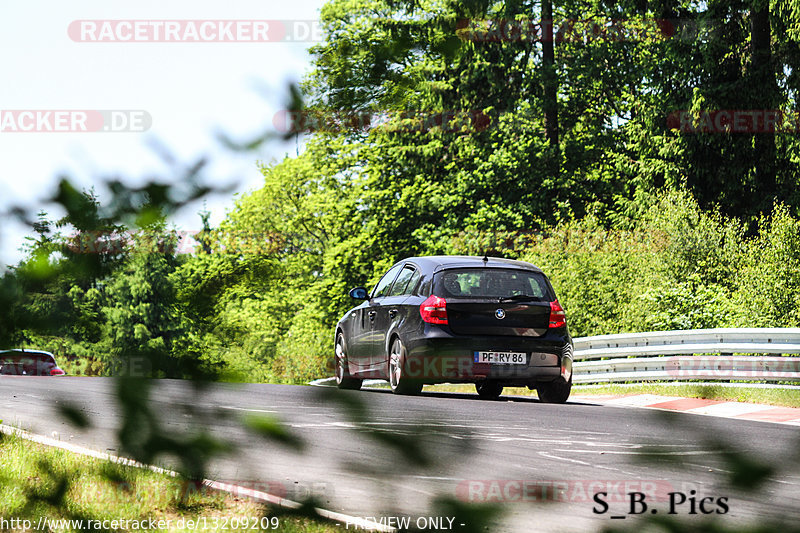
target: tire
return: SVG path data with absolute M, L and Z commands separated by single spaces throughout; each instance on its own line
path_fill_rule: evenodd
M 346 351 L 346 347 L 342 333 L 338 333 L 336 338 L 335 353 L 335 373 L 337 386 L 339 389 L 356 390 L 360 389 L 362 384 L 362 379 L 353 378 L 349 372 Z
M 544 403 L 565 403 L 570 395 L 572 384 L 572 379 L 565 381 L 563 377 L 559 377 L 555 380 L 550 382 L 539 382 L 536 387 L 539 400 Z
M 476 390 L 481 399 L 497 399 L 502 393 L 504 387 L 495 381 L 489 381 L 483 380 L 475 383 Z
M 406 362 L 406 355 L 405 348 L 399 338 L 395 338 L 392 343 L 390 350 L 388 368 L 388 378 L 393 393 L 405 395 L 415 395 L 420 393 L 423 386 L 420 381 L 413 380 L 403 374 Z

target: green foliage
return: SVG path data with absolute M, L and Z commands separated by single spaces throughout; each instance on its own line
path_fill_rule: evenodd
M 765 217 L 756 236 L 748 237 L 739 222 L 702 211 L 688 193 L 670 193 L 660 197 L 639 223 L 625 231 L 610 231 L 601 228 L 591 219 L 555 227 L 526 250 L 522 257 L 539 265 L 549 274 L 568 313 L 571 332 L 577 336 L 641 331 L 727 327 L 793 327 L 797 326 L 798 269 L 798 219 L 791 216 L 785 207 L 777 206 L 771 217 Z
M 149 227 L 208 188 L 196 186 L 176 201 L 168 184 L 150 183 L 135 189 L 111 180 L 112 201 L 105 207 L 63 180 L 54 198 L 68 214 L 55 224 L 40 216 L 26 261 L 0 283 L 0 301 L 14 301 L 0 330 L 14 344 L 55 346 L 74 372 L 111 374 L 130 369 L 129 356 L 148 362 L 147 371 L 157 376 L 220 376 L 233 380 L 301 382 L 328 371 L 334 323 L 352 303 L 345 293 L 353 286 L 370 285 L 399 257 L 438 253 L 488 254 L 527 258 L 543 267 L 556 285 L 575 335 L 637 330 L 747 325 L 793 325 L 798 323 L 796 216 L 798 203 L 798 139 L 793 135 L 682 133 L 669 119 L 672 113 L 689 109 L 695 118 L 714 109 L 794 109 L 800 85 L 800 54 L 793 39 L 799 25 L 797 7 L 785 0 L 758 3 L 747 9 L 738 3 L 553 2 L 554 20 L 623 21 L 645 31 L 617 39 L 558 28 L 553 67 L 544 65 L 541 43 L 531 34 L 509 39 L 479 21 L 516 21 L 523 27 L 537 17 L 540 2 L 329 0 L 320 12 L 325 39 L 311 48 L 313 68 L 299 91 L 293 87 L 289 109 L 318 114 L 331 131 L 314 131 L 300 156 L 261 166 L 264 186 L 241 197 L 218 229 L 209 227 L 207 213 L 196 254 L 181 260 L 169 249 L 168 232 L 159 226 L 167 248 L 141 254 L 142 242 L 124 244 L 102 254 L 75 253 L 76 240 L 57 233 L 68 226 L 86 232 Z M 553 104 L 545 89 L 557 86 L 559 141 L 554 147 L 544 133 L 544 109 Z M 681 19 L 699 32 L 665 36 L 652 20 Z M 379 127 L 355 128 L 347 121 L 361 112 L 382 123 Z M 184 170 L 190 183 L 204 165 L 202 160 Z M 266 136 L 238 148 L 249 149 L 270 137 Z
M 791 216 L 786 206 L 777 206 L 770 216 L 761 218 L 758 235 L 750 241 L 746 253 L 742 254 L 735 273 L 737 290 L 733 296 L 733 306 L 737 309 L 736 320 L 737 325 L 748 325 L 754 327 L 800 327 L 800 219 Z
M 103 361 L 112 374 L 129 374 L 129 361 L 134 357 L 145 358 L 151 366 L 154 376 L 169 377 L 182 377 L 182 371 L 176 364 L 176 359 L 171 357 L 173 342 L 182 335 L 181 321 L 174 304 L 174 290 L 169 277 L 175 266 L 168 255 L 144 250 L 132 254 L 124 266 L 109 280 L 106 290 L 106 303 L 102 310 L 107 319 L 105 325 L 106 349 L 103 353 Z
M 203 286 L 223 287 L 214 298 L 214 327 L 206 331 L 222 348 L 222 361 L 246 379 L 298 383 L 329 374 L 334 322 L 353 304 L 345 295 L 349 287 L 374 284 L 379 276 L 396 258 L 423 250 L 457 254 L 482 254 L 486 251 L 527 260 L 545 269 L 567 311 L 572 335 L 579 336 L 636 331 L 725 327 L 792 326 L 797 325 L 800 270 L 798 219 L 791 216 L 785 207 L 777 206 L 772 216 L 763 218 L 756 235 L 750 237 L 738 221 L 703 211 L 688 192 L 669 192 L 650 199 L 651 207 L 625 229 L 608 229 L 595 217 L 552 225 L 534 232 L 490 231 L 468 228 L 443 241 L 450 233 L 440 228 L 429 233 L 419 232 L 400 244 L 366 231 L 348 234 L 322 224 L 331 217 L 349 228 L 354 218 L 377 230 L 362 209 L 352 209 L 352 204 L 322 201 L 323 191 L 306 182 L 306 193 L 284 208 L 270 198 L 298 185 L 297 174 L 283 170 L 297 167 L 293 159 L 279 165 L 266 168 L 267 186 L 242 200 L 224 226 L 231 232 L 264 227 L 279 236 L 283 247 L 268 255 L 226 254 L 193 257 L 181 270 L 194 272 L 198 265 L 228 265 L 225 269 L 209 268 L 202 283 L 195 277 L 190 290 Z M 298 222 L 310 208 L 309 201 L 320 215 L 312 232 L 309 220 Z M 313 150 L 301 158 L 307 166 L 315 164 Z M 311 232 L 327 235 L 325 240 L 311 238 Z
M 144 462 L 177 456 L 183 476 L 200 479 L 210 459 L 228 448 L 201 431 L 167 432 L 147 402 L 153 383 L 142 377 L 180 377 L 301 383 L 330 371 L 334 323 L 350 305 L 347 288 L 373 284 L 391 263 L 403 256 L 437 253 L 491 254 L 527 259 L 544 268 L 556 286 L 575 336 L 632 331 L 740 326 L 797 326 L 800 322 L 799 140 L 793 135 L 681 133 L 669 121 L 670 113 L 688 109 L 695 117 L 715 109 L 795 109 L 800 88 L 800 52 L 796 44 L 800 20 L 796 4 L 785 0 L 712 3 L 560 1 L 554 4 L 554 19 L 615 20 L 679 18 L 717 25 L 693 39 L 558 40 L 554 67 L 545 66 L 537 39 L 469 39 L 459 32 L 460 20 L 530 20 L 539 2 L 330 0 L 321 11 L 326 40 L 311 50 L 315 68 L 304 84 L 310 111 L 346 115 L 364 111 L 387 117 L 384 127 L 315 133 L 301 156 L 262 166 L 264 186 L 240 198 L 220 228 L 209 228 L 207 214 L 196 254 L 179 259 L 164 216 L 209 190 L 193 182 L 205 161 L 181 169 L 180 188 L 154 181 L 133 189 L 114 179 L 108 182 L 112 198 L 106 207 L 63 179 L 52 199 L 67 215 L 54 223 L 40 213 L 25 261 L 0 278 L 0 342 L 52 350 L 69 373 L 118 375 L 116 394 L 121 407 L 120 450 Z M 430 461 L 418 441 L 369 427 L 362 407 L 345 404 L 358 428 L 401 459 L 421 467 Z M 71 474 L 47 467 L 48 489 L 25 495 L 34 509 L 49 510 L 63 499 Z M 734 484 L 771 474 L 767 467 L 736 454 L 728 456 Z M 481 528 L 497 509 L 476 508 L 443 498 L 439 507 Z M 545 138 L 543 112 L 552 104 L 544 89 L 556 87 L 560 132 L 556 147 Z M 271 419 L 253 420 L 249 427 L 262 436 L 293 446 L 300 443 Z M 80 426 L 90 422 L 69 407 L 64 414 Z M 137 227 L 133 243 L 112 236 Z M 303 108 L 299 92 L 293 91 L 290 110 Z M 72 228 L 81 233 L 77 239 L 60 234 Z M 241 148 L 253 148 L 269 137 L 265 136 Z M 464 115 L 446 124 L 453 111 Z
M 352 145 L 333 140 L 329 143 L 310 143 L 304 156 L 261 167 L 265 180 L 264 187 L 238 199 L 235 207 L 219 228 L 209 229 L 203 239 L 207 245 L 174 273 L 178 300 L 193 330 L 192 345 L 204 360 L 215 360 L 231 380 L 300 382 L 315 378 L 327 371 L 331 326 L 345 298 L 340 276 L 329 275 L 330 260 L 343 250 L 339 245 L 349 235 L 358 234 L 348 217 L 355 208 L 354 185 L 342 172 L 355 155 L 346 156 Z M 319 289 L 335 285 L 334 290 Z

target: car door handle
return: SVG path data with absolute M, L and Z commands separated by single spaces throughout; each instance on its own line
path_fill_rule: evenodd
M 397 314 L 399 312 L 395 309 L 393 309 L 389 311 L 389 316 L 390 318 L 394 318 Z

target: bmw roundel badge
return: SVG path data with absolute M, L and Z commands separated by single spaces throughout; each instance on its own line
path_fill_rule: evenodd
M 495 311 L 495 317 L 498 319 L 504 319 L 506 315 L 505 309 L 499 308 Z

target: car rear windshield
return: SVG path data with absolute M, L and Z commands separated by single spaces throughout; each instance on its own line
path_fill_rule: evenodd
M 503 298 L 527 296 L 531 299 L 546 301 L 554 300 L 553 294 L 545 277 L 542 273 L 524 270 L 489 268 L 463 268 L 459 269 L 449 269 L 438 273 L 435 278 L 433 294 L 446 298 Z
M 43 354 L 19 352 L 12 352 L 10 353 L 0 354 L 0 365 L 6 364 L 21 365 L 33 365 L 37 363 L 54 363 L 53 357 L 47 354 Z

